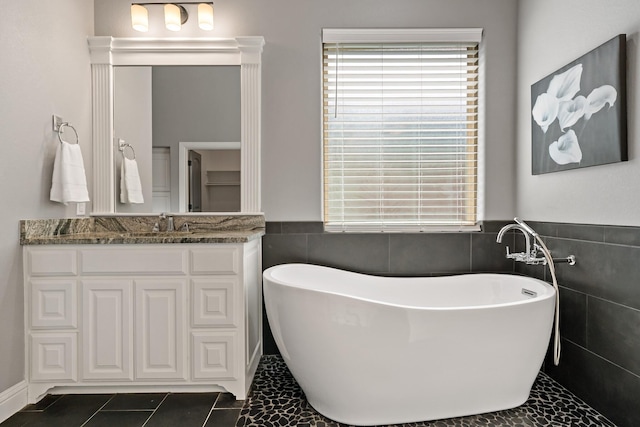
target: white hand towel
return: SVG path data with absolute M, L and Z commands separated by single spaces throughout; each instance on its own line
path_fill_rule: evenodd
M 129 159 L 124 156 L 121 168 L 121 180 L 120 184 L 121 190 L 120 199 L 121 203 L 144 203 L 142 189 L 136 160 Z
M 66 205 L 70 202 L 89 202 L 84 165 L 82 155 L 79 144 L 72 144 L 62 141 L 57 147 L 53 170 L 52 185 L 50 192 L 50 200 L 62 203 Z

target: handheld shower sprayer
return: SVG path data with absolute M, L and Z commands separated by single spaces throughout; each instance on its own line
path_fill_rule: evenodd
M 527 231 L 530 234 L 534 237 L 537 237 L 538 235 L 526 222 L 522 220 L 515 216 L 514 221 Z

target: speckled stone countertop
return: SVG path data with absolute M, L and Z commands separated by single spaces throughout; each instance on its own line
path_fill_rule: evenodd
M 101 216 L 81 218 L 20 220 L 20 245 L 84 244 L 156 244 L 179 243 L 246 243 L 265 234 L 265 220 L 263 215 L 172 215 L 174 219 L 174 226 L 177 231 L 165 232 L 167 219 L 161 219 L 157 216 Z M 190 231 L 180 231 L 186 222 Z M 159 232 L 152 231 L 156 222 L 160 228 Z

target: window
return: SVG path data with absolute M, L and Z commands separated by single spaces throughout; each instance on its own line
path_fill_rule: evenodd
M 353 230 L 380 231 L 391 230 L 414 231 L 460 229 L 478 226 L 478 159 L 479 55 L 480 29 L 458 30 L 325 30 L 323 36 L 323 201 L 325 228 L 330 231 Z

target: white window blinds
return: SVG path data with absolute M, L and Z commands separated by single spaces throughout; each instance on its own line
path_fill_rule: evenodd
M 340 42 L 338 37 L 325 35 L 323 39 L 323 101 L 324 219 L 327 230 L 417 230 L 458 228 L 477 224 L 478 190 L 478 107 L 479 81 L 478 35 L 470 41 L 460 40 L 412 41 L 374 42 L 360 40 Z

